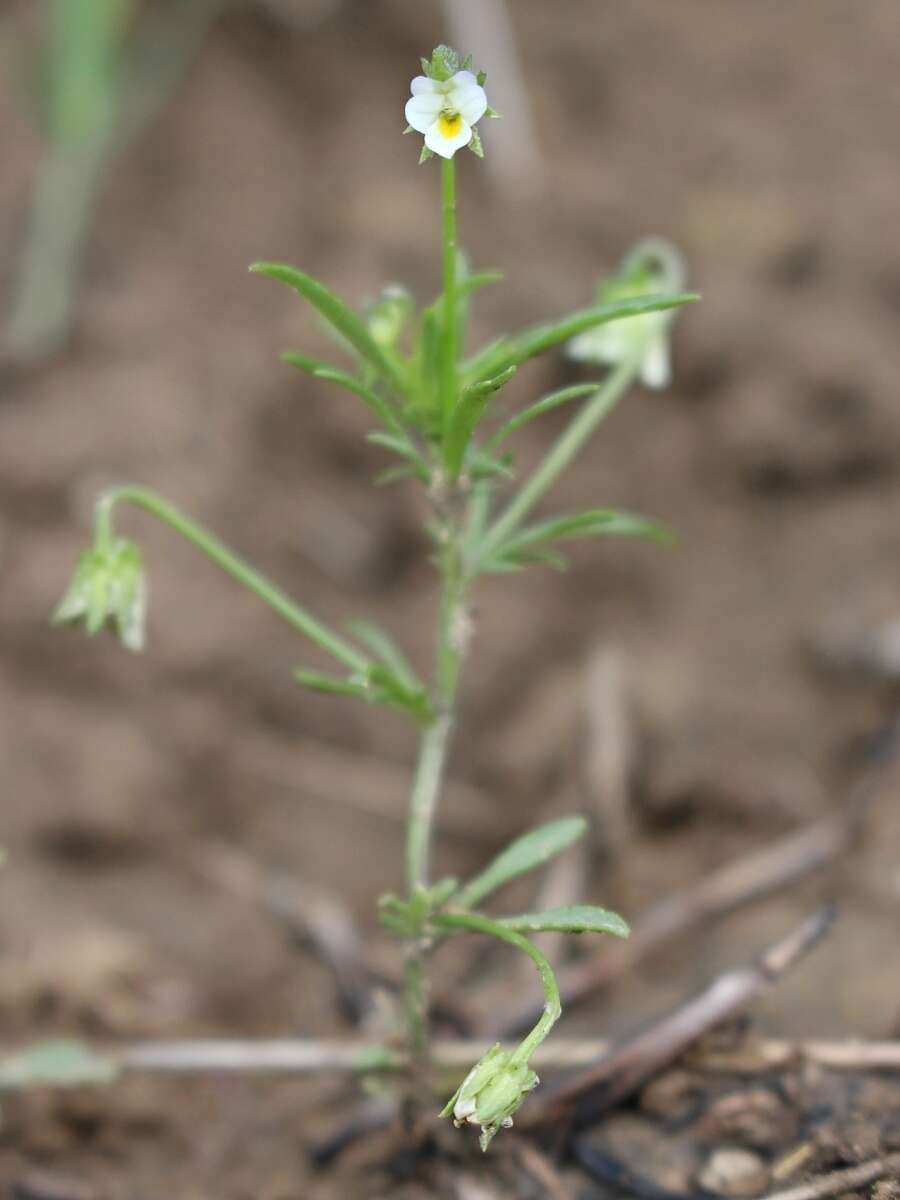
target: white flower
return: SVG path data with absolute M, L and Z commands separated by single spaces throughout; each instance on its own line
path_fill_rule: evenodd
M 665 312 L 654 312 L 641 315 L 623 318 L 586 330 L 572 338 L 566 347 L 568 356 L 575 361 L 608 365 L 615 365 L 629 357 L 637 347 L 644 346 L 639 373 L 641 381 L 647 388 L 660 389 L 667 387 L 671 381 L 671 364 L 668 329 L 669 321 Z
M 639 378 L 646 387 L 656 389 L 666 388 L 671 381 L 670 333 L 674 313 L 670 311 L 654 311 L 622 318 L 584 330 L 566 343 L 567 356 L 581 362 L 615 365 L 640 353 Z M 657 294 L 677 294 L 683 290 L 687 273 L 684 258 L 676 246 L 660 237 L 647 237 L 638 242 L 623 261 L 619 275 L 601 282 L 597 291 L 597 303 L 602 305 Z
M 418 132 L 424 134 L 425 145 L 432 152 L 448 159 L 453 157 L 457 150 L 468 145 L 473 138 L 474 126 L 487 111 L 488 105 L 486 96 L 475 75 L 467 70 L 460 70 L 444 81 L 421 75 L 413 79 L 411 85 L 412 96 L 406 105 L 405 114 L 408 124 Z

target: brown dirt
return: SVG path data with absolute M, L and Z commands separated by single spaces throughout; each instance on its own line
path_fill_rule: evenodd
M 401 103 L 416 56 L 442 36 L 433 5 L 347 2 L 322 25 L 293 37 L 262 17 L 229 18 L 213 34 L 181 95 L 118 163 L 101 196 L 72 350 L 38 371 L 4 378 L 0 395 L 0 689 L 6 786 L 0 1006 L 10 1044 L 65 1030 L 107 1037 L 335 1033 L 330 977 L 251 906 L 201 877 L 196 864 L 213 839 L 343 895 L 388 965 L 371 917 L 373 897 L 396 885 L 409 737 L 391 717 L 296 692 L 289 668 L 315 656 L 174 538 L 135 518 L 152 571 L 151 649 L 140 659 L 48 628 L 45 617 L 64 586 L 98 483 L 131 478 L 153 485 L 222 534 L 334 623 L 371 612 L 427 664 L 434 597 L 414 500 L 404 488 L 371 490 L 381 454 L 361 440 L 367 418 L 343 397 L 293 375 L 276 360 L 285 345 L 315 346 L 320 336 L 291 295 L 244 272 L 256 257 L 296 261 L 360 304 L 393 278 L 427 295 L 437 284 L 435 177 L 399 133 Z M 578 305 L 636 237 L 658 231 L 682 245 L 705 302 L 679 320 L 675 388 L 629 399 L 557 492 L 556 506 L 613 503 L 661 516 L 681 534 L 678 550 L 596 545 L 574 554 L 572 571 L 484 585 L 452 775 L 472 819 L 448 816 L 440 866 L 463 873 L 567 792 L 586 656 L 598 644 L 623 653 L 636 712 L 638 782 L 627 852 L 589 876 L 589 895 L 630 911 L 823 812 L 839 801 L 896 709 L 893 680 L 823 664 L 896 615 L 900 592 L 898 356 L 900 15 L 893 0 L 718 3 L 565 4 L 516 0 L 516 18 L 543 154 L 531 187 L 490 184 L 474 159 L 463 164 L 462 230 L 476 264 L 507 267 L 507 282 L 476 309 L 479 337 Z M 351 1194 L 342 1177 L 310 1175 L 304 1147 L 339 1118 L 346 1096 L 327 1083 L 256 1084 L 217 1080 L 184 1085 L 129 1083 L 112 1094 L 8 1100 L 0 1157 L 8 1194 L 119 1197 L 281 1198 Z M 837 897 L 842 915 L 831 941 L 755 1011 L 761 1027 L 789 1035 L 900 1035 L 897 940 L 900 881 L 900 812 L 891 789 L 877 799 L 863 843 L 841 867 L 678 946 L 577 1016 L 573 1029 L 626 1030 L 778 934 L 822 894 Z M 36 151 L 7 86 L 0 111 L 0 271 L 8 282 Z M 558 361 L 531 368 L 516 384 L 519 399 L 570 375 Z M 522 461 L 532 462 L 554 421 L 523 439 Z M 369 1175 L 360 1195 L 401 1195 Z

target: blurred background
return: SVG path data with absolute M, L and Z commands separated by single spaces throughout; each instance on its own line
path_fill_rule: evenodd
M 434 43 L 448 40 L 487 69 L 489 100 L 506 118 L 485 129 L 486 162 L 460 155 L 460 236 L 476 267 L 507 271 L 474 305 L 477 340 L 580 306 L 638 237 L 660 233 L 681 246 L 703 301 L 676 321 L 674 387 L 630 396 L 554 493 L 554 509 L 611 504 L 658 516 L 679 531 L 677 549 L 609 543 L 576 550 L 572 570 L 484 584 L 441 830 L 440 868 L 468 872 L 528 823 L 575 809 L 593 817 L 591 852 L 555 882 L 634 917 L 727 865 L 835 815 L 864 818 L 861 835 L 772 895 L 670 943 L 572 1015 L 570 1030 L 617 1033 L 658 1012 L 785 930 L 821 897 L 837 898 L 842 916 L 830 941 L 756 1010 L 762 1028 L 794 1035 L 900 1036 L 900 811 L 887 768 L 862 811 L 867 773 L 891 755 L 900 664 L 900 151 L 900 13 L 894 0 L 755 0 L 509 1 L 483 0 L 7 1 L 0 14 L 0 372 L 0 754 L 4 777 L 0 997 L 4 1041 L 19 1042 L 64 1030 L 118 1038 L 240 1034 L 328 1036 L 341 1031 L 332 974 L 308 948 L 290 947 L 256 885 L 283 871 L 309 902 L 359 922 L 374 961 L 395 974 L 395 951 L 376 934 L 373 899 L 396 886 L 412 742 L 399 719 L 295 690 L 290 668 L 317 660 L 257 604 L 171 535 L 138 516 L 123 522 L 146 550 L 151 586 L 150 646 L 143 657 L 47 625 L 88 529 L 94 492 L 109 481 L 139 480 L 186 508 L 332 624 L 372 614 L 427 668 L 435 591 L 412 487 L 372 488 L 383 461 L 361 406 L 278 363 L 279 351 L 328 345 L 297 297 L 245 271 L 256 258 L 294 262 L 361 307 L 394 280 L 426 299 L 439 287 L 438 172 L 401 133 L 409 80 Z M 318 1105 L 324 1084 L 294 1083 L 265 1094 L 247 1083 L 125 1089 L 111 1115 L 100 1099 L 77 1121 L 53 1099 L 20 1101 L 0 1148 L 0 1166 L 22 1154 L 74 1160 L 103 1146 L 106 1177 L 150 1180 L 163 1163 L 173 1195 L 198 1143 L 206 1178 L 260 1179 L 298 1153 L 279 1138 Z M 517 401 L 583 376 L 558 357 L 520 372 Z M 521 435 L 521 463 L 533 462 L 557 423 L 553 417 Z M 249 1121 L 256 1140 L 238 1164 L 231 1135 Z

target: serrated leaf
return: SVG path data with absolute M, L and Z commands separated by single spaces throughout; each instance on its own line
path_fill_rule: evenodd
M 505 441 L 524 426 L 540 416 L 570 401 L 595 393 L 600 385 L 593 382 L 568 386 L 549 393 L 530 406 L 516 414 L 495 434 L 491 438 L 488 444 L 488 449 L 493 452 Z
M 457 900 L 461 906 L 470 908 L 478 904 L 487 896 L 511 880 L 540 866 L 564 850 L 584 834 L 587 824 L 583 817 L 576 816 L 563 818 L 550 822 L 517 838 L 492 861 L 485 870 L 464 886 Z
M 499 924 L 516 931 L 582 933 L 591 932 L 604 933 L 623 938 L 630 936 L 630 928 L 626 921 L 618 914 L 593 905 L 574 905 L 541 912 L 491 918 Z
M 9 1090 L 42 1086 L 69 1087 L 106 1085 L 114 1081 L 118 1074 L 118 1067 L 114 1061 L 99 1054 L 83 1043 L 75 1040 L 62 1039 L 38 1043 L 18 1053 L 0 1059 L 0 1089 Z
M 624 299 L 579 310 L 560 320 L 537 325 L 509 338 L 502 338 L 487 347 L 462 367 L 464 376 L 471 382 L 497 375 L 511 365 L 518 365 L 527 360 L 587 329 L 620 319 L 676 308 L 699 299 L 694 293 L 685 294 L 670 296 L 655 295 Z
M 395 368 L 372 337 L 364 321 L 332 291 L 311 276 L 288 265 L 262 262 L 257 262 L 250 267 L 251 272 L 269 277 L 290 287 L 316 308 L 338 334 L 366 361 L 372 364 L 397 391 L 403 393 L 403 382 Z

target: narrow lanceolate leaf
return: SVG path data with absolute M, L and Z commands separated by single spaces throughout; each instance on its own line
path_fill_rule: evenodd
M 494 376 L 512 365 L 517 365 L 587 329 L 620 319 L 675 308 L 700 299 L 696 294 L 686 293 L 678 295 L 653 295 L 626 299 L 582 309 L 560 320 L 535 326 L 509 338 L 502 338 L 488 346 L 463 366 L 463 377 L 471 382 Z
M 456 902 L 464 907 L 473 907 L 490 894 L 511 880 L 545 863 L 565 849 L 583 835 L 587 827 L 584 818 L 576 816 L 558 819 L 537 828 L 516 839 L 493 860 L 485 870 L 463 887 Z
M 493 283 L 502 281 L 504 275 L 502 271 L 496 270 L 490 270 L 469 274 L 458 282 L 457 296 L 470 295 Z
M 491 437 L 487 447 L 488 451 L 493 452 L 512 435 L 536 418 L 570 401 L 582 398 L 595 392 L 600 385 L 596 383 L 584 383 L 570 386 L 551 392 L 511 418 Z
M 372 337 L 364 321 L 333 292 L 311 276 L 287 265 L 261 262 L 253 264 L 250 270 L 281 282 L 289 286 L 314 306 L 344 340 L 365 360 L 372 364 L 397 390 L 403 392 L 403 383 L 395 368 Z
M 620 915 L 593 905 L 575 905 L 550 910 L 543 912 L 493 918 L 497 923 L 514 930 L 527 932 L 604 933 L 624 938 L 630 935 L 629 925 Z
M 314 359 L 297 351 L 289 351 L 281 354 L 281 361 L 307 373 L 316 378 L 333 383 L 362 399 L 377 418 L 389 429 L 399 436 L 404 436 L 401 423 L 388 402 L 370 389 L 360 380 L 338 369 Z
M 364 700 L 368 699 L 368 693 L 364 683 L 329 675 L 315 671 L 303 669 L 298 669 L 293 672 L 294 680 L 300 685 L 312 690 L 327 694 L 346 696 Z
M 504 386 L 515 375 L 516 368 L 512 366 L 490 378 L 479 381 L 464 390 L 451 416 L 444 442 L 444 463 L 450 477 L 455 478 L 461 470 L 470 441 L 493 394 Z
M 581 513 L 564 515 L 546 520 L 517 532 L 503 545 L 501 552 L 513 554 L 555 542 L 600 536 L 633 537 L 660 542 L 672 542 L 672 534 L 662 525 L 642 516 L 613 510 L 592 510 Z
M 363 620 L 353 621 L 350 627 L 355 636 L 366 645 L 368 649 L 388 667 L 401 682 L 411 689 L 421 689 L 422 686 L 405 656 L 391 636 L 375 623 Z
M 294 678 L 297 683 L 311 690 L 358 699 L 371 704 L 380 704 L 404 711 L 420 722 L 428 722 L 433 715 L 426 691 L 421 685 L 408 683 L 384 665 L 372 664 L 365 670 L 346 679 L 310 670 L 301 669 L 294 672 Z

